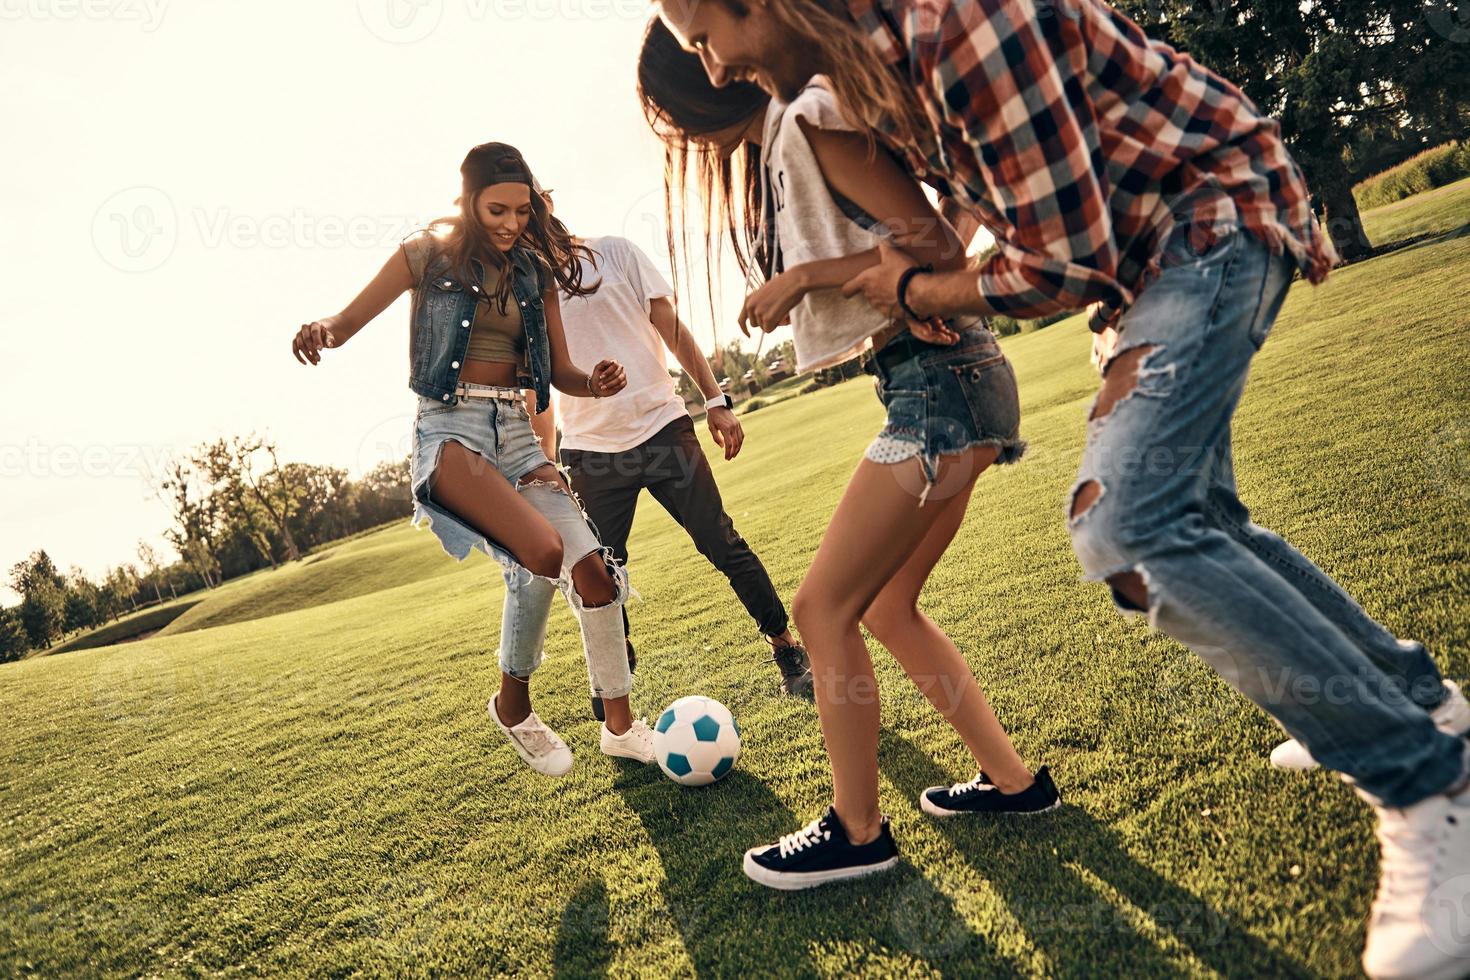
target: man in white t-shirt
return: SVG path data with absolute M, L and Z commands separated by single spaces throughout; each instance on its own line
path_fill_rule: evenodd
M 598 254 L 596 267 L 584 260 L 583 283 L 602 281 L 597 293 L 584 297 L 561 296 L 561 315 L 571 361 L 592 364 L 615 357 L 626 371 L 627 387 L 614 399 L 558 399 L 562 434 L 560 455 L 575 491 L 605 546 L 626 564 L 628 538 L 641 490 L 647 490 L 690 535 L 697 549 L 724 575 L 774 651 L 784 693 L 810 697 L 812 678 L 806 652 L 791 635 L 788 615 L 762 563 L 733 526 L 685 405 L 667 368 L 664 353 L 667 347 L 705 395 L 710 433 L 728 461 L 740 452 L 744 432 L 689 329 L 677 317 L 668 283 L 644 253 L 628 239 L 610 236 L 577 240 Z M 601 701 L 593 697 L 594 714 L 602 719 Z M 636 661 L 632 644 L 628 641 L 629 661 Z M 550 191 L 542 194 L 552 207 Z

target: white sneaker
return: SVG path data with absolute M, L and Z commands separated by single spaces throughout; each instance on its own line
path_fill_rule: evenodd
M 1436 727 L 1445 733 L 1458 736 L 1470 733 L 1470 705 L 1457 683 L 1445 679 L 1443 683 L 1448 693 L 1446 699 L 1430 713 Z M 1319 764 L 1303 744 L 1292 738 L 1278 746 L 1270 753 L 1270 762 L 1276 768 L 1305 771 L 1318 768 Z
M 533 710 L 523 722 L 511 727 L 505 725 L 498 716 L 495 696 L 487 704 L 489 715 L 506 736 L 522 759 L 536 772 L 549 776 L 563 776 L 572 768 L 573 753 L 557 733 L 539 719 Z
M 615 735 L 604 724 L 601 728 L 600 748 L 603 753 L 607 756 L 630 759 L 644 763 L 654 762 L 653 734 L 645 719 L 634 719 L 628 730 L 621 735 Z
M 1404 809 L 1376 808 L 1381 849 L 1380 885 L 1370 914 L 1362 966 L 1372 980 L 1450 980 L 1470 976 L 1470 789 L 1454 797 L 1439 795 Z

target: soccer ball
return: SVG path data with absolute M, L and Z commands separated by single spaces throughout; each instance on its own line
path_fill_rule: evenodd
M 738 758 L 741 750 L 740 732 L 731 712 L 720 702 L 701 696 L 688 696 L 677 700 L 660 715 L 655 725 L 653 744 L 658 765 L 670 779 L 685 786 L 702 786 L 715 782 L 729 772 Z

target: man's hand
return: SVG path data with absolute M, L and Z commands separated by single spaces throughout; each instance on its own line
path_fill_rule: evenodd
M 892 319 L 906 318 L 906 314 L 899 305 L 897 293 L 898 283 L 904 272 L 918 264 L 911 257 L 899 250 L 885 244 L 880 246 L 880 261 L 846 283 L 841 291 L 844 296 L 851 297 L 860 294 L 881 314 Z
M 736 458 L 743 444 L 743 427 L 732 410 L 725 407 L 718 407 L 707 410 L 707 422 L 715 443 L 723 449 L 727 461 Z

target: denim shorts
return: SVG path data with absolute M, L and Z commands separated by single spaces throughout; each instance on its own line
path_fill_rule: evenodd
M 921 505 L 938 479 L 938 458 L 979 446 L 998 447 L 997 464 L 1010 464 L 1022 458 L 1026 444 L 1019 438 L 1020 408 L 1015 372 L 992 333 L 984 327 L 974 326 L 960 331 L 958 343 L 948 347 L 924 345 L 911 357 L 883 366 L 878 357 L 897 345 L 914 343 L 907 332 L 889 341 L 872 362 L 878 394 L 888 413 L 885 425 L 865 453 L 867 460 L 892 465 L 918 456 L 922 463 L 926 483 Z
M 527 492 L 546 488 L 533 484 L 522 486 L 520 480 L 539 468 L 550 465 L 531 425 L 524 403 L 490 399 L 457 397 L 448 403 L 421 396 L 415 418 L 410 472 L 414 508 L 412 523 L 415 527 L 425 519 L 447 553 L 462 562 L 473 549 L 479 549 L 509 569 L 517 564 L 514 556 L 429 498 L 429 479 L 437 465 L 444 443 L 453 439 L 484 458 L 548 520 L 561 538 L 569 565 L 602 548 L 578 503 L 564 491 L 541 493 Z

